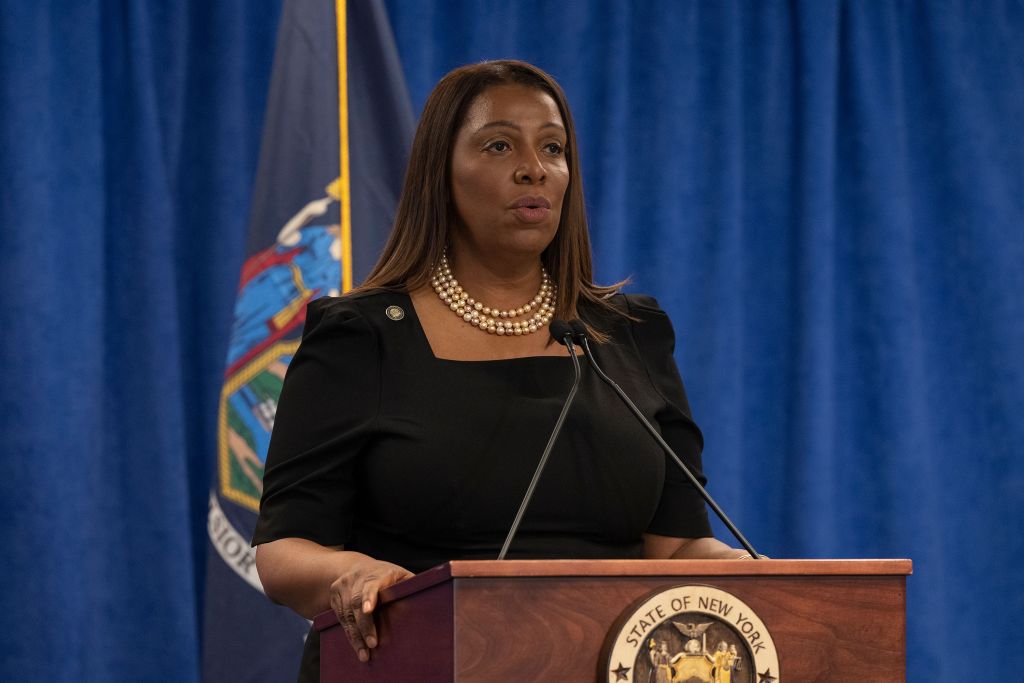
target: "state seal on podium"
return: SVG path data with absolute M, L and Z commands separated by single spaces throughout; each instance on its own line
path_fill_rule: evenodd
M 780 683 L 780 670 L 776 648 L 766 625 L 748 605 L 728 592 L 707 585 L 680 585 L 658 591 L 643 598 L 617 621 L 617 627 L 609 634 L 602 663 L 606 682 L 617 683 Z

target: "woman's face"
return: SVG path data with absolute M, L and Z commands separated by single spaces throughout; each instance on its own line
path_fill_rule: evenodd
M 566 132 L 555 100 L 543 90 L 523 85 L 502 85 L 489 87 L 472 102 L 454 144 L 451 166 L 451 187 L 459 221 L 455 233 L 456 239 L 463 240 L 470 249 L 479 253 L 540 254 L 554 238 L 560 219 L 563 200 L 569 180 L 569 169 L 565 154 Z

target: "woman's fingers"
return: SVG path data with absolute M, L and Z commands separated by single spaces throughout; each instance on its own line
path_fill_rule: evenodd
M 374 589 L 364 591 L 363 603 L 361 608 L 363 612 L 368 614 L 373 612 L 376 608 L 378 602 L 379 592 L 381 588 L 379 582 L 375 582 Z
M 380 590 L 412 576 L 411 572 L 398 567 L 394 567 L 380 575 L 370 575 L 358 590 L 354 590 L 350 602 L 352 611 L 355 616 L 356 626 L 363 641 L 370 650 L 378 646 L 379 641 L 373 612 L 378 604 Z
M 369 658 L 369 650 L 357 624 L 356 613 L 352 608 L 352 599 L 353 591 L 349 588 L 349 583 L 343 576 L 332 585 L 331 596 L 331 605 L 353 649 L 361 661 L 366 662 Z
M 372 579 L 365 582 L 359 591 L 353 594 L 351 601 L 352 610 L 355 616 L 356 624 L 361 636 L 367 647 L 371 649 L 376 647 L 378 643 L 377 634 L 373 613 L 373 609 L 376 604 L 380 583 L 378 579 Z
M 379 601 L 379 593 L 381 589 L 413 576 L 411 572 L 393 564 L 374 561 L 370 564 L 365 564 L 335 581 L 331 587 L 331 606 L 337 615 L 351 645 L 362 663 L 370 659 L 370 650 L 378 646 L 379 640 L 373 613 Z

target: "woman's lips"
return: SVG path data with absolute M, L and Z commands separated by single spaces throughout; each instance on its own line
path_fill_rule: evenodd
M 538 223 L 547 220 L 551 210 L 550 203 L 544 196 L 534 196 L 526 195 L 519 198 L 512 202 L 510 207 L 517 217 L 524 222 L 531 223 Z
M 550 215 L 551 209 L 543 207 L 535 207 L 521 206 L 513 209 L 513 213 L 522 221 L 528 223 L 539 223 L 547 220 Z

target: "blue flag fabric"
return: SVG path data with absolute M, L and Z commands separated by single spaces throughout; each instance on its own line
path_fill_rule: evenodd
M 246 257 L 240 280 L 218 415 L 217 469 L 210 495 L 208 525 L 210 544 L 207 566 L 203 669 L 205 681 L 281 681 L 295 678 L 308 622 L 283 607 L 273 605 L 262 593 L 249 543 L 257 515 L 265 457 L 284 374 L 301 335 L 307 302 L 348 288 L 368 273 L 390 229 L 413 128 L 413 116 L 386 12 L 380 1 L 345 2 L 288 0 L 282 11 L 252 207 Z

